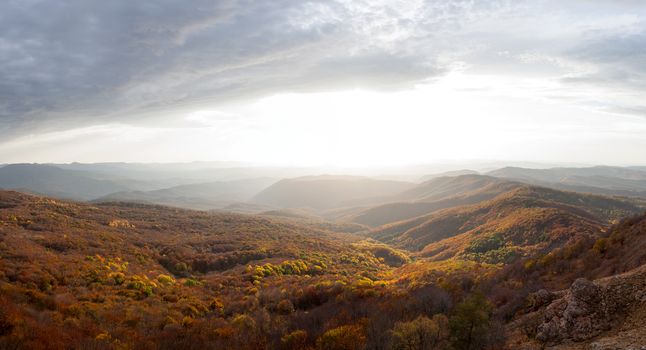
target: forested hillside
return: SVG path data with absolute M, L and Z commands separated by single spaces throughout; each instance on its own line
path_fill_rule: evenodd
M 47 348 L 146 348 L 219 349 L 479 349 L 514 348 L 515 344 L 555 344 L 568 339 L 567 331 L 557 338 L 542 336 L 540 331 L 519 333 L 508 327 L 543 306 L 535 299 L 545 295 L 556 301 L 556 292 L 581 277 L 596 279 L 638 268 L 646 261 L 644 227 L 643 208 L 639 201 L 573 193 L 529 186 L 516 188 L 481 203 L 437 211 L 432 214 L 370 230 L 362 225 L 330 222 L 305 211 L 288 210 L 268 211 L 261 215 L 204 212 L 144 204 L 111 202 L 96 204 L 75 203 L 13 192 L 0 191 L 0 347 Z M 617 321 L 607 321 L 608 328 L 617 327 Z
M 474 274 L 475 270 L 450 269 L 440 273 L 447 279 L 443 287 L 401 275 L 397 268 L 411 261 L 406 253 L 375 242 L 362 241 L 356 237 L 273 219 L 233 214 L 214 214 L 149 205 L 109 203 L 94 206 L 30 196 L 14 192 L 0 192 L 0 343 L 4 348 L 17 344 L 25 348 L 155 348 L 162 343 L 169 348 L 228 348 L 232 349 L 283 348 L 379 348 L 409 342 L 416 329 L 437 329 L 424 336 L 440 348 L 463 341 L 473 335 L 464 333 L 470 308 L 481 310 L 486 317 L 478 322 L 478 343 L 499 344 L 501 337 L 489 337 L 488 329 L 496 329 L 490 304 L 468 285 L 461 286 L 459 281 Z

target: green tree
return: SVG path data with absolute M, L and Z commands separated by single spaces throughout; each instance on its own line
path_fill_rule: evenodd
M 471 350 L 482 349 L 487 346 L 488 340 L 488 333 L 491 327 L 491 319 L 493 307 L 481 293 L 475 293 L 456 306 L 454 313 L 449 322 L 449 326 L 451 333 L 453 346 L 457 349 L 462 350 Z
M 409 322 L 397 322 L 392 330 L 393 344 L 393 350 L 422 350 L 445 349 L 448 336 L 448 319 L 442 314 L 437 314 L 431 319 L 425 316 L 420 316 L 414 320 Z

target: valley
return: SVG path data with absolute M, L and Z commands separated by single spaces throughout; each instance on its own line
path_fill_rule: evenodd
M 646 0 L 447 0 L 395 1 L 81 0 L 0 0 L 0 350 L 646 350 Z
M 624 285 L 633 288 L 644 281 L 640 268 L 646 261 L 646 201 L 638 196 L 613 196 L 564 190 L 558 185 L 546 187 L 531 181 L 462 172 L 413 182 L 394 181 L 352 176 L 320 176 L 277 181 L 261 177 L 220 182 L 185 184 L 159 190 L 115 193 L 82 201 L 71 201 L 64 195 L 50 197 L 9 190 L 0 193 L 0 348 L 21 344 L 26 348 L 154 348 L 163 343 L 167 348 L 268 349 L 404 349 L 418 335 L 429 349 L 557 348 L 564 349 L 606 343 L 618 334 L 638 334 L 644 308 L 639 295 L 614 302 L 618 311 L 598 311 L 587 301 L 581 315 L 602 328 L 573 328 L 549 319 L 553 309 L 582 302 L 577 290 L 584 280 L 593 295 L 584 298 L 613 298 Z M 20 191 L 41 192 L 42 183 L 61 181 L 48 171 L 39 176 L 22 177 Z M 635 179 L 636 173 L 632 170 L 618 174 Z M 63 184 L 51 188 L 67 189 Z

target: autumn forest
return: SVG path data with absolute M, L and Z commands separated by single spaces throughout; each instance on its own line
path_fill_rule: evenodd
M 570 191 L 534 185 L 500 176 L 467 174 L 435 177 L 420 183 L 394 182 L 358 177 L 308 177 L 280 181 L 257 194 L 246 206 L 229 204 L 228 209 L 196 210 L 141 201 L 118 201 L 113 198 L 84 202 L 8 190 L 0 192 L 0 348 L 167 349 L 468 349 L 537 348 L 562 344 L 586 344 L 608 335 L 637 316 L 633 300 L 620 302 L 611 319 L 605 319 L 603 328 L 577 329 L 552 325 L 548 315 L 553 304 L 564 299 L 572 283 L 598 279 L 636 270 L 646 261 L 646 201 L 637 196 L 612 196 Z M 600 313 L 589 309 L 571 317 L 575 325 Z M 296 209 L 294 199 L 308 203 Z M 587 172 L 608 170 L 591 168 Z

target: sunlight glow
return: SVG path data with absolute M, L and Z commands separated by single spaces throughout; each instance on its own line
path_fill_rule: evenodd
M 639 150 L 616 155 L 605 145 L 631 142 L 644 145 L 645 126 L 628 116 L 614 115 L 610 123 L 607 113 L 557 100 L 541 97 L 545 91 L 558 91 L 558 84 L 545 80 L 500 78 L 455 73 L 434 82 L 418 85 L 408 90 L 386 91 L 349 90 L 314 93 L 286 93 L 273 95 L 245 104 L 178 112 L 169 124 L 159 123 L 156 127 L 121 124 L 109 124 L 25 137 L 3 144 L 0 156 L 10 161 L 13 155 L 31 154 L 29 161 L 161 161 L 185 161 L 187 156 L 200 160 L 233 160 L 285 165 L 312 166 L 322 165 L 352 167 L 383 165 L 398 165 L 447 160 L 498 159 L 521 159 L 541 161 L 546 153 L 559 155 L 552 160 L 582 159 L 605 155 L 619 162 L 639 156 Z

